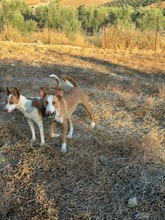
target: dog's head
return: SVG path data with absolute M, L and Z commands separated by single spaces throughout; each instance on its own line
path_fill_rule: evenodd
M 56 114 L 54 115 L 59 115 L 59 103 L 63 96 L 63 91 L 64 90 L 60 89 L 55 90 L 54 94 L 48 94 L 48 93 L 45 89 L 41 88 L 40 91 L 40 96 L 44 101 L 43 100 L 44 104 L 44 105 L 46 109 L 46 114 L 49 115 Z
M 4 109 L 6 112 L 10 112 L 14 111 L 15 107 L 16 109 L 19 103 L 20 97 L 20 93 L 17 88 L 14 88 L 13 93 L 10 91 L 8 87 L 7 88 L 7 93 L 8 99 L 7 97 L 6 105 Z

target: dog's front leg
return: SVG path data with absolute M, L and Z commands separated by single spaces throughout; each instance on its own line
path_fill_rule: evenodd
M 55 137 L 59 137 L 60 135 L 61 134 L 54 133 L 54 130 L 57 122 L 56 121 L 52 121 L 51 124 L 49 132 L 49 136 L 52 138 Z
M 35 142 L 36 138 L 34 127 L 34 125 L 33 121 L 29 120 L 28 118 L 27 121 L 30 127 L 32 135 L 32 137 L 30 141 L 31 143 Z
M 67 151 L 66 143 L 67 133 L 67 119 L 64 119 L 63 122 L 63 141 L 61 149 L 62 153 L 68 152 Z
M 40 144 L 41 146 L 45 145 L 44 133 L 43 129 L 43 125 L 42 121 L 39 121 L 37 124 L 39 128 L 40 134 L 41 143 Z

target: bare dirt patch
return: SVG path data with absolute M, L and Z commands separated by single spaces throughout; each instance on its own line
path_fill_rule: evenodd
M 68 220 L 75 219 L 110 220 L 139 219 L 161 220 L 165 219 L 165 126 L 165 101 L 164 97 L 165 85 L 165 54 L 118 54 L 104 50 L 65 46 L 47 46 L 25 45 L 2 43 L 0 50 L 0 95 L 1 101 L 0 108 L 1 112 L 0 119 L 0 219 L 17 219 L 21 220 L 28 219 L 49 219 Z M 37 130 L 37 141 L 34 145 L 29 144 L 30 130 L 26 121 L 19 111 L 8 114 L 3 111 L 6 98 L 6 86 L 19 88 L 24 96 L 38 96 L 41 86 L 50 89 L 54 88 L 56 82 L 48 77 L 52 72 L 59 76 L 66 74 L 75 78 L 83 90 L 89 95 L 96 120 L 96 128 L 90 129 L 84 108 L 79 107 L 74 115 L 74 131 L 72 140 L 68 140 L 69 152 L 63 155 L 60 151 L 61 138 L 57 138 L 53 140 L 48 137 L 48 131 L 50 124 L 48 120 L 44 119 L 44 128 L 46 140 L 46 144 L 43 148 L 39 144 L 39 134 Z M 132 206 L 129 201 L 136 201 Z
M 77 8 L 82 5 L 91 6 L 93 6 L 102 5 L 106 3 L 110 2 L 112 1 L 102 0 L 83 0 L 79 1 L 71 0 L 73 1 L 69 0 L 62 0 L 61 2 L 65 5 L 70 7 L 74 7 Z

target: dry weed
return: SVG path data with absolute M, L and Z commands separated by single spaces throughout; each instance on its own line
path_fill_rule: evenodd
M 30 133 L 28 125 L 24 117 L 16 110 L 9 115 L 3 111 L 6 99 L 6 90 L 1 86 L 0 95 L 1 99 L 0 130 L 0 197 L 0 218 L 4 220 L 15 219 L 22 220 L 26 219 L 31 220 L 62 220 L 91 219 L 107 220 L 140 219 L 161 220 L 165 219 L 165 207 L 164 203 L 165 189 L 165 172 L 164 168 L 165 156 L 165 122 L 164 113 L 165 109 L 164 94 L 164 54 L 119 54 L 106 50 L 66 46 L 24 45 L 3 43 L 0 49 L 1 59 L 0 63 L 1 83 L 8 86 L 21 88 L 22 93 L 27 96 L 37 96 L 40 85 L 53 90 L 56 82 L 49 78 L 50 74 L 54 73 L 58 75 L 67 74 L 76 79 L 81 87 L 89 96 L 96 121 L 96 129 L 90 129 L 85 111 L 81 107 L 77 109 L 73 117 L 74 131 L 73 138 L 68 141 L 68 151 L 65 155 L 60 152 L 61 138 L 49 139 L 48 132 L 50 125 L 48 120 L 44 119 L 44 126 L 46 145 L 41 147 L 39 143 L 39 132 L 36 128 L 37 141 L 33 145 L 29 145 Z M 128 201 L 132 198 L 136 198 L 137 204 L 132 209 L 128 205 Z M 58 132 L 62 132 L 62 127 L 58 126 Z

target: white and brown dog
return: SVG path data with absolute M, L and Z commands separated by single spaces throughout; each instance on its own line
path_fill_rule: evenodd
M 53 133 L 57 122 L 63 124 L 63 137 L 61 150 L 62 152 L 66 152 L 67 151 L 66 142 L 66 138 L 72 138 L 73 131 L 73 127 L 71 119 L 71 116 L 76 109 L 78 105 L 78 104 L 82 104 L 88 112 L 92 122 L 90 126 L 93 128 L 95 125 L 94 119 L 88 99 L 87 95 L 82 91 L 76 81 L 72 78 L 68 76 L 63 76 L 62 78 L 65 82 L 67 84 L 71 87 L 70 88 L 65 94 L 59 87 L 58 89 L 59 82 L 59 78 L 55 75 L 53 74 L 49 76 L 52 77 L 56 78 L 57 84 L 57 86 L 53 94 L 48 94 L 48 93 L 45 89 L 41 88 L 40 93 L 41 98 L 44 99 L 44 103 L 46 110 L 46 114 L 50 116 L 51 118 L 51 125 L 49 133 L 50 138 L 51 137 L 55 137 L 60 135 L 58 135 Z M 70 125 L 70 129 L 68 135 L 67 134 L 67 120 L 69 120 Z
M 10 92 L 9 88 L 7 86 L 7 92 L 8 98 L 6 102 L 6 105 L 4 109 L 7 112 L 13 112 L 16 108 L 20 110 L 26 118 L 31 130 L 32 135 L 31 142 L 32 144 L 36 139 L 36 138 L 34 126 L 34 122 L 38 125 L 40 133 L 41 145 L 44 145 L 45 143 L 44 137 L 43 124 L 42 120 L 45 115 L 46 115 L 45 110 L 45 108 L 43 104 L 43 100 L 39 97 L 40 98 L 34 98 L 28 99 L 24 96 L 20 94 L 19 90 L 16 88 L 14 88 L 13 92 Z

